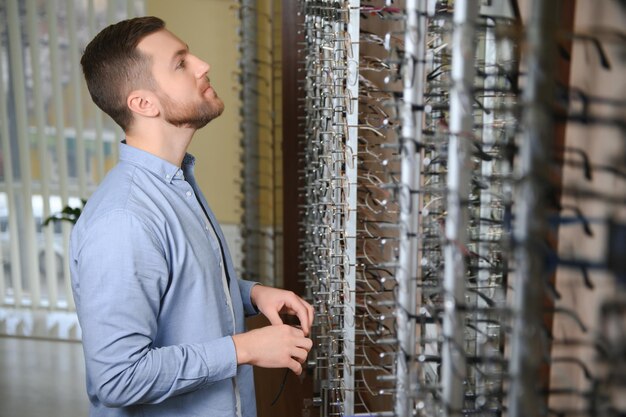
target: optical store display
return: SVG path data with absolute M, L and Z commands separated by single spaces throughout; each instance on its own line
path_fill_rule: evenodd
M 626 416 L 626 85 L 624 81 L 626 34 L 609 20 L 567 26 L 562 18 L 567 1 L 453 0 L 357 1 L 299 0 L 302 42 L 300 87 L 304 93 L 300 160 L 303 204 L 297 210 L 300 223 L 300 261 L 308 299 L 315 307 L 314 345 L 307 366 L 314 379 L 314 391 L 307 407 L 325 416 L 407 417 L 412 416 Z M 617 22 L 624 22 L 626 11 L 621 1 L 604 0 L 587 7 L 608 10 Z

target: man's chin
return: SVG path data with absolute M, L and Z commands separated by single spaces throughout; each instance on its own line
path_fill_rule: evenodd
M 224 110 L 225 106 L 223 101 L 216 94 L 214 100 L 212 100 L 211 107 L 214 108 L 218 116 L 222 114 Z
M 204 119 L 208 119 L 206 123 L 205 124 L 220 116 L 223 112 L 225 108 L 225 107 L 222 101 L 218 99 L 218 101 L 214 102 L 212 106 L 211 106 L 206 118 Z
M 213 120 L 220 116 L 223 112 L 225 107 L 222 101 L 219 98 L 210 108 L 206 115 L 201 119 L 203 120 L 198 120 L 198 124 L 196 126 L 197 130 L 205 126 Z
M 220 116 L 223 112 L 225 108 L 224 104 L 220 100 L 220 105 L 217 110 L 217 114 L 216 117 Z

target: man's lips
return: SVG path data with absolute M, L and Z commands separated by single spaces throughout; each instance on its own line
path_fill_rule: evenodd
M 212 88 L 211 85 L 210 81 L 207 77 L 206 79 L 206 85 L 204 85 L 201 89 L 201 90 L 203 94 L 207 92 L 208 90 Z

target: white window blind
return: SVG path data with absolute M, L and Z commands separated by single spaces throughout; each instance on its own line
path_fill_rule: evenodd
M 144 13 L 144 0 L 0 0 L 0 242 L 0 305 L 58 310 L 73 310 L 67 253 L 71 223 L 65 222 L 43 226 L 44 220 L 67 206 L 80 207 L 80 200 L 88 198 L 106 172 L 117 160 L 117 143 L 122 135 L 121 130 L 92 103 L 83 79 L 79 61 L 84 47 L 95 34 L 110 23 Z

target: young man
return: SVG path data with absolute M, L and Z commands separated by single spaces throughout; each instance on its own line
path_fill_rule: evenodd
M 207 78 L 210 66 L 189 52 L 188 46 L 166 29 L 162 20 L 151 16 L 124 21 L 103 29 L 87 47 L 81 61 L 88 88 L 95 103 L 123 128 L 127 139 L 120 145 L 120 161 L 92 195 L 72 233 L 70 249 L 73 293 L 82 330 L 91 416 L 246 417 L 256 416 L 252 367 L 287 367 L 299 375 L 312 343 L 308 336 L 314 316 L 312 306 L 293 293 L 237 279 L 224 237 L 193 176 L 194 158 L 186 152 L 195 131 L 222 113 L 224 106 Z M 244 317 L 261 311 L 273 325 L 245 332 Z M 278 313 L 296 314 L 302 329 L 283 324 Z

